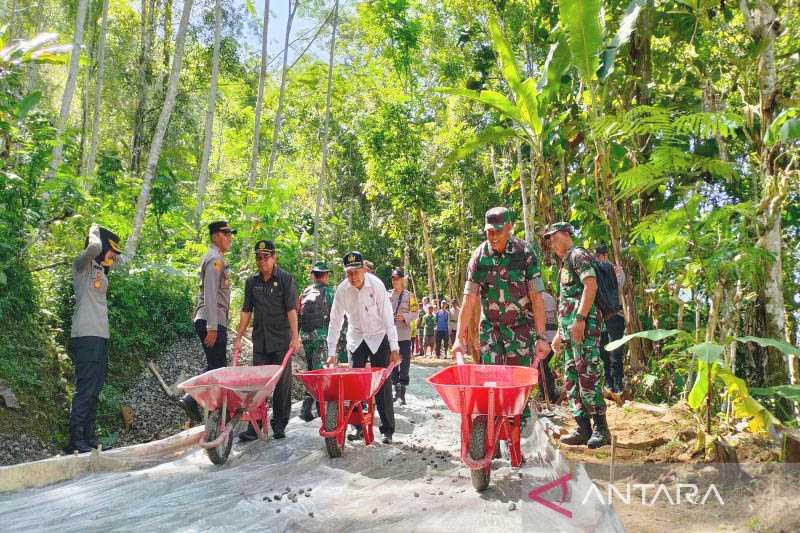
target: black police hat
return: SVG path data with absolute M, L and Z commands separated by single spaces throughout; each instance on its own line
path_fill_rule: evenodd
M 232 234 L 236 234 L 237 230 L 233 229 L 229 226 L 228 222 L 223 220 L 224 221 L 217 221 L 213 222 L 208 225 L 209 232 L 210 236 L 217 232 L 228 232 Z
M 112 231 L 104 227 L 100 227 L 100 238 L 103 245 L 104 251 L 106 248 L 118 253 L 122 253 L 119 236 Z
M 269 255 L 274 255 L 276 250 L 275 246 L 273 242 L 268 240 L 259 240 L 254 247 L 254 251 L 256 255 L 264 254 Z
M 345 271 L 348 271 L 364 267 L 364 261 L 363 257 L 361 253 L 357 251 L 351 251 L 343 257 L 343 264 Z

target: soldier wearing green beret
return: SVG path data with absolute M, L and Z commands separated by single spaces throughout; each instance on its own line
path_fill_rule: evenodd
M 329 285 L 330 270 L 325 262 L 319 261 L 314 264 L 311 273 L 313 283 L 305 288 L 301 294 L 300 301 L 300 333 L 305 353 L 307 369 L 314 370 L 322 368 L 322 364 L 327 355 L 327 343 L 328 327 L 334 294 L 333 290 Z M 316 417 L 312 412 L 313 397 L 306 391 L 303 401 L 300 418 L 308 423 Z
M 485 218 L 486 241 L 475 249 L 468 264 L 463 304 L 459 316 L 456 341 L 452 349 L 454 355 L 464 352 L 468 342 L 468 319 L 476 305 L 481 305 L 481 318 L 479 332 L 481 360 L 482 364 L 500 364 L 530 366 L 535 354 L 537 363 L 549 353 L 550 346 L 545 336 L 545 313 L 541 293 L 544 289 L 537 255 L 526 242 L 511 234 L 512 224 L 511 215 L 507 208 L 496 207 L 487 211 Z
M 605 413 L 606 407 L 602 392 L 604 375 L 600 350 L 600 325 L 595 304 L 595 296 L 597 292 L 597 282 L 591 254 L 585 250 L 574 246 L 572 240 L 574 229 L 568 222 L 557 222 L 549 226 L 543 236 L 545 242 L 561 260 L 559 275 L 558 331 L 553 341 L 553 350 L 558 353 L 563 349 L 565 357 L 565 386 L 571 411 L 577 423 L 577 429 L 559 440 L 566 445 L 586 445 L 591 448 L 597 448 L 611 442 Z M 594 422 L 594 432 L 589 418 Z

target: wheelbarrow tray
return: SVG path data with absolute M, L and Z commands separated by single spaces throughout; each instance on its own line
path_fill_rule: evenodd
M 246 410 L 261 404 L 273 394 L 281 374 L 282 366 L 278 365 L 263 365 L 249 367 L 241 366 L 220 368 L 208 371 L 183 382 L 177 387 L 193 397 L 199 405 L 210 411 L 221 408 L 226 397 L 228 410 L 234 410 L 241 407 Z
M 511 417 L 521 415 L 525 408 L 530 391 L 538 381 L 538 371 L 533 368 L 519 366 L 466 364 L 450 366 L 427 378 L 428 383 L 432 385 L 441 397 L 450 411 L 456 413 L 477 414 L 490 414 L 489 402 L 490 390 L 494 398 L 493 415 Z
M 363 401 L 375 396 L 385 380 L 391 372 L 391 368 L 370 367 L 372 368 L 326 368 L 304 372 L 299 372 L 295 375 L 300 378 L 306 388 L 317 401 L 334 401 L 340 398 L 344 401 Z

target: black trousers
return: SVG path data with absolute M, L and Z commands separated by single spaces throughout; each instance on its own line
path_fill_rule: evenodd
M 445 353 L 448 347 L 449 336 L 448 331 L 442 331 L 436 330 L 435 335 L 435 348 L 436 358 L 440 357 L 442 349 L 443 345 Z
M 620 339 L 624 335 L 625 325 L 624 316 L 616 315 L 605 321 L 606 330 L 601 334 L 601 355 L 604 365 L 605 382 L 607 387 L 615 392 L 622 392 L 623 388 L 623 368 L 624 346 L 610 352 L 606 351 L 604 347 L 607 343 Z
M 392 370 L 391 379 L 393 384 L 397 384 L 408 385 L 410 381 L 409 374 L 411 355 L 411 340 L 398 340 L 401 362 Z
M 207 333 L 207 325 L 206 320 L 199 319 L 194 322 L 194 326 L 203 348 L 206 357 L 207 363 L 206 371 L 227 366 L 227 329 L 218 325 L 217 332 L 217 337 L 215 343 L 212 347 L 207 347 L 204 343 Z
M 540 370 L 538 377 L 539 389 L 539 397 L 542 401 L 545 399 L 544 392 L 546 387 L 550 403 L 552 403 L 556 401 L 555 379 L 551 368 L 549 367 L 549 363 L 554 354 L 552 349 L 543 361 L 542 359 L 541 367 L 536 370 Z
M 84 440 L 92 443 L 95 439 L 95 421 L 98 398 L 104 383 L 108 362 L 108 339 L 92 336 L 70 338 L 70 346 L 69 355 L 73 363 L 75 371 L 75 388 L 69 422 L 70 441 Z
M 284 431 L 289 421 L 291 412 L 291 362 L 288 362 L 277 384 L 272 397 L 272 413 L 270 423 L 273 432 L 278 431 Z M 278 352 L 253 352 L 253 366 L 268 365 L 280 365 L 286 353 L 286 350 Z
M 374 354 L 364 340 L 352 354 L 352 368 L 365 368 L 368 359 L 372 367 L 378 367 L 385 368 L 389 366 L 390 349 L 388 339 L 386 336 Z M 376 395 L 376 404 L 381 422 L 380 428 L 380 432 L 385 435 L 393 435 L 395 428 L 395 423 L 391 385 L 388 379 L 383 384 L 381 388 Z

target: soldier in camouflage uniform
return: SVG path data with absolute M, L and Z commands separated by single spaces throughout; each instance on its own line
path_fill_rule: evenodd
M 329 316 L 334 294 L 333 290 L 328 284 L 330 271 L 325 262 L 320 261 L 314 264 L 311 272 L 314 283 L 304 289 L 301 295 L 300 329 L 306 360 L 307 370 L 314 370 L 322 368 L 322 364 L 327 355 L 327 340 Z M 300 418 L 308 423 L 316 417 L 312 412 L 313 398 L 306 390 L 301 411 Z
M 594 301 L 597 289 L 596 273 L 594 269 L 591 255 L 585 250 L 574 246 L 572 242 L 573 227 L 565 222 L 558 222 L 549 226 L 544 235 L 544 240 L 560 259 L 562 263 L 559 276 L 558 332 L 553 342 L 553 348 L 557 353 L 563 348 L 565 359 L 565 387 L 569 399 L 570 409 L 577 422 L 577 429 L 560 439 L 562 443 L 570 445 L 586 444 L 590 448 L 596 448 L 611 442 L 605 414 L 606 408 L 602 393 L 603 383 L 603 370 L 600 352 L 600 326 Z M 589 418 L 594 422 L 594 432 Z
M 480 338 L 481 362 L 485 364 L 501 364 L 531 366 L 534 354 L 537 362 L 549 353 L 550 347 L 545 337 L 545 315 L 541 293 L 544 288 L 537 256 L 527 243 L 511 234 L 511 216 L 506 208 L 497 207 L 489 210 L 485 216 L 485 229 L 487 240 L 474 251 L 468 265 L 463 304 L 459 314 L 456 339 L 453 349 L 453 354 L 462 353 L 467 345 L 468 319 L 476 305 L 481 305 Z

